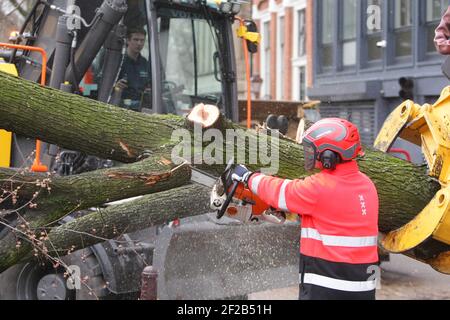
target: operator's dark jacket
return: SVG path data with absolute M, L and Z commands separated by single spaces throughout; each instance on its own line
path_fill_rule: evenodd
M 132 109 L 136 111 L 140 111 L 141 107 L 141 102 L 143 99 L 143 94 L 146 88 L 150 87 L 151 81 L 151 71 L 150 66 L 148 60 L 141 55 L 138 56 L 137 60 L 134 60 L 127 55 L 126 56 L 123 62 L 121 70 L 119 75 L 119 79 L 123 79 L 127 80 L 128 88 L 124 89 L 122 95 L 122 101 L 127 100 L 131 100 L 133 103 Z

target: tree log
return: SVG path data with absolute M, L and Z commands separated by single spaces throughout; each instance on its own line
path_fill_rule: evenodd
M 28 209 L 27 216 L 32 217 L 36 224 L 44 225 L 57 220 L 68 213 L 115 201 L 133 197 L 167 190 L 187 184 L 190 180 L 190 167 L 186 164 L 175 167 L 170 160 L 160 155 L 148 158 L 143 161 L 128 165 L 65 177 L 35 173 L 24 173 L 19 170 L 0 168 L 0 188 L 6 192 L 3 202 L 8 201 L 7 197 L 11 198 L 10 194 L 15 192 L 18 199 L 23 199 L 18 205 L 10 207 L 15 210 L 25 202 L 29 201 L 35 194 L 39 193 L 32 202 L 36 204 L 35 208 Z
M 61 92 L 50 88 L 43 88 L 31 82 L 0 73 L 0 115 L 0 127 L 26 136 L 40 139 L 70 149 L 124 162 L 133 162 L 146 152 L 168 151 L 179 142 L 170 140 L 174 129 L 186 128 L 184 118 L 172 115 L 146 115 L 122 109 L 78 96 Z M 426 167 L 419 167 L 366 147 L 366 156 L 359 161 L 361 171 L 367 174 L 376 184 L 380 199 L 380 229 L 385 232 L 396 229 L 412 219 L 415 215 L 421 211 L 434 196 L 440 185 L 426 174 Z M 279 167 L 278 176 L 285 178 L 303 178 L 310 174 L 304 170 L 302 147 L 292 141 L 280 138 L 279 151 Z M 258 140 L 264 135 L 251 131 L 247 135 Z M 227 121 L 223 128 L 242 128 Z M 246 140 L 245 148 L 248 152 L 250 139 Z M 226 148 L 225 144 L 218 152 L 224 152 Z M 220 166 L 214 171 L 218 173 L 224 166 Z M 250 165 L 254 170 L 259 165 Z M 211 165 L 208 170 L 214 170 Z
M 56 257 L 63 256 L 80 249 L 102 242 L 106 239 L 114 239 L 125 233 L 129 233 L 169 222 L 177 218 L 184 218 L 209 212 L 209 194 L 205 187 L 197 185 L 189 185 L 184 187 L 177 188 L 151 195 L 147 195 L 129 202 L 99 210 L 95 213 L 88 214 L 65 224 L 52 228 L 31 228 L 27 225 L 20 229 L 29 236 L 25 237 L 18 234 L 9 234 L 1 241 L 0 254 L 0 273 L 19 262 L 34 257 L 44 257 L 48 255 Z M 33 235 L 37 236 L 31 241 L 26 239 Z
M 97 212 L 79 218 L 68 223 L 52 229 L 48 235 L 48 240 L 44 241 L 45 246 L 52 254 L 57 253 L 61 255 L 66 254 L 68 249 L 72 251 L 90 246 L 108 239 L 116 238 L 121 234 L 135 232 L 150 227 L 163 224 L 178 218 L 183 218 L 207 213 L 211 211 L 209 205 L 209 191 L 206 187 L 198 185 L 189 185 L 158 193 L 145 196 L 134 201 L 102 209 Z
M 31 202 L 38 205 L 34 208 L 27 208 L 24 219 L 20 218 L 15 226 L 18 231 L 10 232 L 3 230 L 0 243 L 0 272 L 15 264 L 25 257 L 33 248 L 27 240 L 21 241 L 19 247 L 17 244 L 20 238 L 29 237 L 39 240 L 41 228 L 51 226 L 67 214 L 105 203 L 171 189 L 184 185 L 190 181 L 190 168 L 186 165 L 174 167 L 172 163 L 159 155 L 131 165 L 66 177 L 55 177 L 39 174 L 27 174 L 23 175 L 14 170 L 6 169 L 1 169 L 0 173 L 5 179 L 0 179 L 0 184 L 12 185 L 12 190 L 17 189 L 16 185 L 25 185 L 23 195 L 21 187 L 18 193 L 19 197 L 24 196 L 26 202 L 30 195 L 36 192 L 42 192 Z M 42 181 L 49 179 L 42 186 Z M 38 185 L 35 181 L 41 181 Z
M 13 77 L 0 72 L 0 128 L 15 132 L 17 134 L 38 139 L 67 149 L 80 151 L 93 155 L 126 163 L 130 163 L 138 161 L 143 153 L 159 151 L 164 145 L 171 143 L 171 135 L 173 130 L 183 127 L 184 119 L 176 116 L 154 115 L 147 115 L 119 108 L 79 96 L 62 92 L 48 87 L 44 88 L 29 81 Z

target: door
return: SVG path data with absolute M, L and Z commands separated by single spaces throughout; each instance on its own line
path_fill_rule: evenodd
M 237 93 L 234 66 L 234 46 L 230 36 L 231 30 L 229 19 L 200 4 L 196 6 L 170 5 L 165 2 L 155 1 L 149 14 L 151 27 L 151 54 L 153 74 L 154 112 L 159 113 L 170 113 L 185 115 L 196 105 L 200 103 L 216 105 L 230 118 L 237 116 Z

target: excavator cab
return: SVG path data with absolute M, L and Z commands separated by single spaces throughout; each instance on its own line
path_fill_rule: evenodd
M 44 49 L 49 59 L 47 86 L 71 93 L 81 94 L 100 101 L 125 107 L 138 103 L 138 111 L 163 114 L 170 113 L 182 115 L 199 103 L 217 104 L 228 119 L 238 122 L 238 107 L 233 24 L 240 8 L 240 1 L 192 0 L 50 0 L 37 2 L 19 33 L 20 43 Z M 90 247 L 64 258 L 67 265 L 79 266 L 80 275 L 89 279 L 88 285 L 95 294 L 91 296 L 84 286 L 77 290 L 70 289 L 65 285 L 64 270 L 32 261 L 14 266 L 0 275 L 0 299 L 74 299 L 135 298 L 140 285 L 140 275 L 146 264 L 155 264 L 160 271 L 159 294 L 161 298 L 193 298 L 193 291 L 200 298 L 221 298 L 237 296 L 295 283 L 295 277 L 279 276 L 280 273 L 294 275 L 299 262 L 295 259 L 298 248 L 294 243 L 287 243 L 287 248 L 280 256 L 278 247 L 274 245 L 272 251 L 267 249 L 267 244 L 273 242 L 273 226 L 253 227 L 251 239 L 259 239 L 251 251 L 260 254 L 253 264 L 246 263 L 246 269 L 233 262 L 241 260 L 235 252 L 242 252 L 242 260 L 248 260 L 250 253 L 242 250 L 243 244 L 250 242 L 248 228 L 219 226 L 206 215 L 182 223 L 180 228 L 158 227 L 131 234 Z M 40 57 L 36 52 L 12 51 L 8 59 L 17 66 L 20 77 L 37 82 L 41 75 Z M 137 66 L 134 73 L 123 72 L 125 60 L 128 54 L 127 29 L 140 29 L 145 31 L 145 41 L 139 52 L 145 67 Z M 50 167 L 51 159 L 58 155 L 65 173 L 76 174 L 74 164 L 80 162 L 83 155 L 69 150 L 55 151 L 54 146 L 44 144 L 42 161 Z M 11 167 L 29 166 L 24 161 L 35 149 L 35 141 L 14 134 Z M 148 79 L 138 99 L 124 98 L 116 93 L 117 82 L 124 77 L 129 87 L 133 85 L 132 77 Z M 211 256 L 233 258 L 226 278 L 217 279 L 217 260 L 210 260 Z M 213 238 L 221 243 L 231 235 L 235 241 L 221 251 L 216 246 L 207 244 Z M 254 43 L 259 36 L 254 32 L 241 31 L 241 36 Z M 298 233 L 298 226 L 283 226 L 292 235 Z M 176 261 L 194 259 L 195 263 L 181 264 Z M 0 239 L 9 231 L 0 227 Z M 212 282 L 220 284 L 220 288 L 210 288 Z M 91 169 L 105 167 L 100 162 Z M 182 244 L 189 246 L 190 251 L 178 246 Z M 69 221 L 74 217 L 68 216 L 61 223 Z M 148 70 L 148 76 L 142 72 Z
M 84 95 L 129 109 L 150 113 L 186 115 L 198 103 L 217 105 L 228 118 L 237 120 L 237 102 L 234 54 L 233 33 L 231 28 L 232 20 L 230 15 L 225 15 L 219 10 L 206 5 L 200 5 L 198 1 L 152 1 L 128 1 L 128 9 L 115 32 L 116 43 L 107 40 L 98 53 L 84 76 L 80 86 Z M 136 29 L 144 40 L 137 58 L 132 56 L 132 38 L 129 33 Z M 122 90 L 116 86 L 118 81 L 124 81 L 127 87 Z
M 152 66 L 156 71 L 154 75 L 154 83 L 162 89 L 154 91 L 153 108 L 156 113 L 171 113 L 183 115 L 189 112 L 196 104 L 201 103 L 217 105 L 231 118 L 233 114 L 232 105 L 233 87 L 229 85 L 235 82 L 235 73 L 229 62 L 230 52 L 225 47 L 231 48 L 226 35 L 232 31 L 227 29 L 228 19 L 224 16 L 218 15 L 204 8 L 192 9 L 185 11 L 181 11 L 175 6 L 170 6 L 162 2 L 157 2 L 151 15 L 152 30 L 157 31 L 152 45 L 157 48 L 152 59 Z
M 114 0 L 70 1 L 55 0 L 37 2 L 16 40 L 27 45 L 42 48 L 48 55 L 48 86 L 133 110 L 149 113 L 186 115 L 197 103 L 213 104 L 218 106 L 227 118 L 238 122 L 238 106 L 233 24 L 235 15 L 239 12 L 240 5 L 238 1 L 220 1 Z M 8 59 L 16 65 L 20 77 L 37 82 L 41 74 L 39 53 L 13 50 Z M 20 167 L 29 154 L 34 151 L 34 140 L 13 135 L 14 140 L 11 161 L 12 167 Z M 137 67 L 128 57 L 127 30 L 142 29 L 145 33 L 144 45 L 139 53 L 141 61 Z M 50 168 L 55 167 L 56 148 L 44 144 L 42 152 L 43 164 Z M 118 80 L 124 80 L 127 85 L 126 90 L 135 92 L 131 96 L 117 91 Z

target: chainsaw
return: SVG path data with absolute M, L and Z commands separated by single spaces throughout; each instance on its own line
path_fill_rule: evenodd
M 231 178 L 235 166 L 231 161 L 225 170 L 222 174 L 219 179 L 212 178 L 209 174 L 205 173 L 194 168 L 192 174 L 192 181 L 212 188 L 210 195 L 210 205 L 211 209 L 217 212 L 217 219 L 221 219 L 225 216 L 231 219 L 236 220 L 245 224 L 252 224 L 266 222 L 277 224 L 283 224 L 286 220 L 286 214 L 276 210 L 263 201 L 241 182 L 235 181 Z

